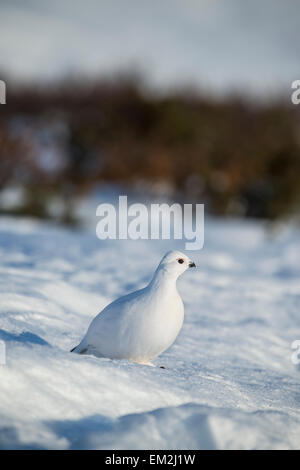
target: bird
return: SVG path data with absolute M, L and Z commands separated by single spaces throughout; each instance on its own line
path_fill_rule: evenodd
M 169 251 L 162 258 L 151 280 L 147 286 L 117 299 L 108 305 L 92 320 L 88 329 L 80 344 L 70 351 L 76 353 L 93 355 L 100 358 L 125 359 L 135 363 L 153 366 L 152 360 L 171 346 L 182 328 L 184 317 L 184 305 L 176 287 L 177 278 L 189 268 L 197 266 L 192 260 L 180 251 Z

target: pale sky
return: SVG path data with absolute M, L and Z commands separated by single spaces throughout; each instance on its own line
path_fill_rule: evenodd
M 149 82 L 162 87 L 190 82 L 219 91 L 239 89 L 274 93 L 277 89 L 290 90 L 291 81 L 300 78 L 300 2 L 296 0 L 84 0 L 29 0 L 25 1 L 11 0 L 0 0 L 0 70 L 19 80 L 50 78 L 69 73 L 83 73 L 91 76 L 133 66 L 142 67 Z

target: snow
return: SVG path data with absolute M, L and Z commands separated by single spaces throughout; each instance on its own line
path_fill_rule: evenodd
M 197 263 L 198 269 L 187 271 L 178 281 L 178 288 L 185 304 L 185 323 L 176 343 L 155 361 L 156 366 L 164 365 L 166 369 L 148 367 L 130 363 L 73 354 L 68 351 L 79 342 L 93 317 L 108 303 L 119 296 L 147 284 L 162 255 L 170 249 L 184 250 L 184 241 L 99 241 L 95 235 L 96 219 L 91 225 L 94 229 L 75 230 L 26 219 L 0 218 L 1 291 L 0 314 L 0 339 L 6 343 L 6 365 L 0 365 L 0 447 L 7 449 L 77 449 L 82 448 L 115 449 L 293 449 L 300 448 L 300 368 L 291 362 L 292 342 L 300 339 L 299 303 L 300 297 L 300 246 L 298 229 L 289 224 L 278 233 L 266 231 L 263 223 L 205 218 L 205 244 L 202 251 L 186 253 Z

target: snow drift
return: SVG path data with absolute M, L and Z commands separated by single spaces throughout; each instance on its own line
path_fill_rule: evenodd
M 291 343 L 300 338 L 299 304 L 300 296 L 300 250 L 298 229 L 289 226 L 273 238 L 259 223 L 206 220 L 205 248 L 192 256 L 198 267 L 197 272 L 187 272 L 178 280 L 178 288 L 185 304 L 185 324 L 175 345 L 155 361 L 157 365 L 164 365 L 166 369 L 152 368 L 126 362 L 69 354 L 70 349 L 78 343 L 94 315 L 116 297 L 146 284 L 161 256 L 169 249 L 184 249 L 180 242 L 152 241 L 100 241 L 89 231 L 72 231 L 33 221 L 4 218 L 0 221 L 1 284 L 0 321 L 0 339 L 6 344 L 6 365 L 0 365 L 0 447 L 6 449 L 55 449 L 103 448 L 108 449 L 240 449 L 300 448 L 300 369 L 291 362 Z

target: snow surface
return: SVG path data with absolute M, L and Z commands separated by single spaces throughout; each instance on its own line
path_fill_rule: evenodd
M 233 449 L 300 448 L 300 368 L 291 362 L 291 343 L 300 338 L 299 302 L 300 298 L 300 254 L 299 231 L 290 225 L 275 235 L 267 232 L 261 223 L 206 219 L 204 250 L 196 253 L 188 252 L 199 268 L 185 273 L 177 283 L 185 305 L 185 323 L 176 343 L 155 361 L 157 366 L 164 365 L 166 369 L 148 367 L 130 363 L 73 354 L 68 351 L 79 342 L 93 317 L 109 302 L 121 295 L 143 286 L 150 278 L 162 255 L 169 249 L 185 249 L 181 241 L 101 241 L 89 230 L 68 230 L 53 225 L 23 219 L 1 218 L 0 223 L 1 284 L 0 321 L 0 339 L 6 342 L 6 365 L 0 365 L 0 448 L 69 449 L 87 448 L 112 449 Z

